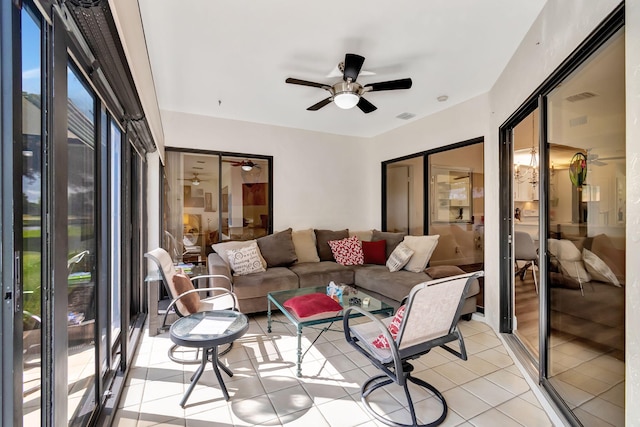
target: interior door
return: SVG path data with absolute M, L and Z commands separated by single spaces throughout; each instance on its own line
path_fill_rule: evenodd
M 396 165 L 398 166 L 391 166 L 387 168 L 387 214 L 386 221 L 387 231 L 409 233 L 409 214 L 410 192 L 410 166 Z

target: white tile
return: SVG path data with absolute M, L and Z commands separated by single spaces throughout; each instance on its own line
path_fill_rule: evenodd
M 317 406 L 317 407 L 330 426 L 340 426 L 344 427 L 357 426 L 371 420 L 365 410 L 361 408 L 360 404 L 350 397 L 346 397 L 341 399 L 337 399 Z M 348 417 L 344 415 L 348 413 Z
M 479 375 L 463 367 L 456 363 L 450 362 L 450 363 L 434 367 L 433 370 L 450 380 L 459 385 L 476 379 Z
M 516 421 L 503 413 L 496 409 L 490 409 L 490 410 L 479 415 L 468 421 L 474 426 L 477 427 L 493 427 L 497 426 L 504 427 L 519 427 L 522 425 Z
M 210 427 L 213 425 L 218 425 L 222 426 L 227 425 L 232 425 L 233 421 L 228 407 L 225 405 L 216 408 L 204 411 L 191 415 L 186 418 L 186 427 Z
M 296 386 L 272 392 L 268 394 L 268 396 L 278 416 L 281 417 L 288 414 L 310 408 L 314 403 L 305 390 L 301 385 L 296 385 Z
M 489 409 L 491 407 L 479 398 L 461 387 L 457 387 L 443 393 L 449 407 L 465 419 L 470 419 Z
M 311 407 L 307 409 L 282 416 L 278 417 L 280 418 L 281 425 L 291 427 L 330 427 L 330 426 L 319 410 L 315 407 Z
M 515 395 L 485 378 L 479 378 L 463 385 L 461 387 L 478 397 L 493 407 L 497 406 L 515 397 Z
M 277 425 L 279 420 L 270 400 L 265 394 L 247 399 L 232 399 L 229 406 L 234 426 L 252 426 L 267 423 L 271 425 Z
M 476 354 L 474 357 L 478 357 L 483 359 L 488 362 L 501 368 L 505 368 L 514 363 L 510 356 L 494 349 L 490 349 Z
M 579 408 L 573 411 L 577 418 L 578 417 L 582 424 L 591 427 L 614 427 L 614 424 L 611 424 L 606 421 L 591 414 Z M 615 427 L 619 427 L 621 425 L 615 425 Z
M 529 390 L 529 387 L 527 383 L 523 378 L 504 370 L 500 370 L 487 375 L 484 378 L 496 384 L 515 395 L 521 394 Z
M 526 400 L 517 397 L 497 407 L 498 410 L 504 413 L 521 424 L 530 427 L 544 426 L 545 427 L 552 426 L 551 422 L 543 410 L 527 402 Z

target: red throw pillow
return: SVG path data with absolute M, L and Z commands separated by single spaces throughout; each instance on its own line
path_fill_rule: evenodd
M 391 322 L 388 326 L 389 331 L 394 341 L 395 340 L 399 331 L 403 319 L 405 308 L 404 304 L 397 311 L 394 317 Z M 386 348 L 391 348 L 387 340 L 383 334 L 380 334 L 372 343 L 374 347 L 381 349 Z
M 337 316 L 342 309 L 342 306 L 335 300 L 323 293 L 313 293 L 311 294 L 301 295 L 293 297 L 286 301 L 285 300 L 284 306 L 293 312 L 297 317 L 302 319 L 321 314 L 333 315 Z
M 371 264 L 386 265 L 386 240 L 381 240 L 377 241 L 362 241 L 362 247 L 364 255 L 364 264 Z

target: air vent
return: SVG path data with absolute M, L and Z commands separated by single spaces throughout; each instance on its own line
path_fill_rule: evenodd
M 587 123 L 587 116 L 586 115 L 578 117 L 569 120 L 570 127 L 574 127 L 583 125 Z
M 575 102 L 584 100 L 597 96 L 597 94 L 590 92 L 584 92 L 573 95 L 572 95 L 566 98 L 567 101 L 571 102 Z
M 415 114 L 410 113 L 407 112 L 403 113 L 402 113 L 395 117 L 404 120 L 408 120 L 415 117 Z

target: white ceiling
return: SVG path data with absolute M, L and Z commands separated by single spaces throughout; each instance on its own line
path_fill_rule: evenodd
M 380 0 L 302 2 L 294 0 L 257 1 L 253 0 L 139 0 L 146 42 L 160 110 L 180 112 L 354 136 L 371 137 L 408 123 L 395 117 L 403 112 L 415 114 L 415 120 L 489 91 L 547 0 L 407 0 L 400 2 Z M 414 85 L 408 90 L 368 93 L 364 97 L 379 108 L 366 115 L 358 109 L 342 110 L 332 104 L 314 112 L 305 110 L 329 94 L 323 89 L 286 84 L 285 79 L 289 77 L 329 84 L 336 83 L 341 77 L 326 77 L 344 58 L 345 53 L 355 53 L 366 57 L 363 69 L 377 74 L 370 76 L 361 75 L 356 81 L 363 84 L 411 77 Z M 447 102 L 438 102 L 436 98 L 441 95 L 448 95 Z

